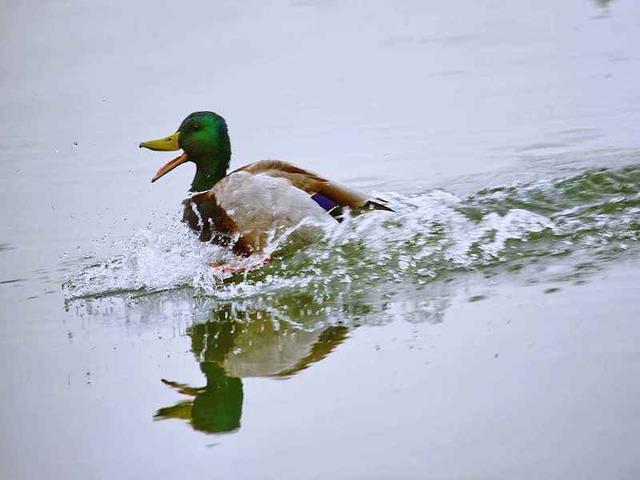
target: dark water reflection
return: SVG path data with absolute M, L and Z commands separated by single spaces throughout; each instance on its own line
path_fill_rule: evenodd
M 594 0 L 594 1 L 599 7 L 604 8 L 608 8 L 613 1 L 614 0 Z
M 181 394 L 192 398 L 158 410 L 153 417 L 158 420 L 184 419 L 196 430 L 211 433 L 231 432 L 240 428 L 244 395 L 242 377 L 291 377 L 324 358 L 346 339 L 348 331 L 347 326 L 331 326 L 320 329 L 304 329 L 296 323 L 278 321 L 266 310 L 237 312 L 231 305 L 212 311 L 207 322 L 193 325 L 186 332 L 191 340 L 191 349 L 206 379 L 206 385 L 202 387 L 192 387 L 178 382 L 162 379 L 164 383 Z

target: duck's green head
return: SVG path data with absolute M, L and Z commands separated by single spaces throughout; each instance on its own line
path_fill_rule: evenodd
M 176 133 L 160 139 L 142 142 L 139 147 L 159 151 L 173 151 L 182 149 L 184 153 L 161 167 L 151 181 L 154 182 L 167 173 L 183 163 L 190 161 L 195 163 L 197 168 L 195 176 L 190 191 L 201 191 L 209 189 L 219 180 L 226 175 L 229 164 L 231 152 L 227 126 L 224 118 L 212 112 L 193 112 L 183 120 Z

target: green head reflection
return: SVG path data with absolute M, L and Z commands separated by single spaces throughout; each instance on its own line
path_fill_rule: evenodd
M 173 406 L 159 409 L 154 416 L 155 419 L 162 419 L 177 418 L 187 420 L 195 430 L 211 433 L 222 433 L 237 430 L 240 426 L 243 401 L 243 386 L 240 378 L 226 376 L 223 368 L 216 364 L 210 363 L 201 363 L 200 367 L 207 380 L 206 387 L 193 388 L 165 380 L 162 381 L 183 394 L 192 396 L 193 399 L 181 402 Z

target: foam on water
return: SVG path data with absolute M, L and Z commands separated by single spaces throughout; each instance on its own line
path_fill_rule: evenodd
M 199 295 L 222 301 L 258 299 L 289 308 L 307 308 L 311 305 L 321 305 L 326 309 L 339 304 L 342 309 L 362 305 L 380 304 L 392 297 L 410 296 L 426 285 L 470 271 L 480 271 L 487 275 L 503 272 L 516 272 L 544 262 L 562 264 L 562 275 L 555 274 L 555 279 L 575 280 L 583 273 L 637 246 L 640 230 L 640 165 L 614 170 L 590 170 L 570 177 L 482 190 L 464 199 L 440 189 L 407 196 L 390 193 L 379 193 L 391 202 L 397 213 L 376 212 L 348 219 L 317 232 L 315 243 L 304 246 L 293 240 L 292 231 L 274 236 L 268 251 L 277 257 L 272 264 L 259 270 L 231 278 L 224 278 L 208 264 L 215 262 L 242 262 L 223 248 L 201 242 L 173 217 L 163 219 L 133 234 L 130 239 L 112 245 L 106 258 L 82 268 L 68 279 L 64 287 L 67 299 L 102 296 L 118 293 L 151 292 L 187 288 Z

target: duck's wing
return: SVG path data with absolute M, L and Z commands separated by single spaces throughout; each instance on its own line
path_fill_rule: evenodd
M 295 187 L 308 193 L 314 201 L 334 216 L 339 216 L 345 207 L 355 210 L 373 210 L 371 209 L 394 211 L 381 199 L 374 199 L 362 193 L 321 177 L 316 174 L 286 162 L 277 160 L 266 160 L 247 165 L 234 172 L 242 171 L 255 175 L 268 175 L 273 177 L 286 179 Z

